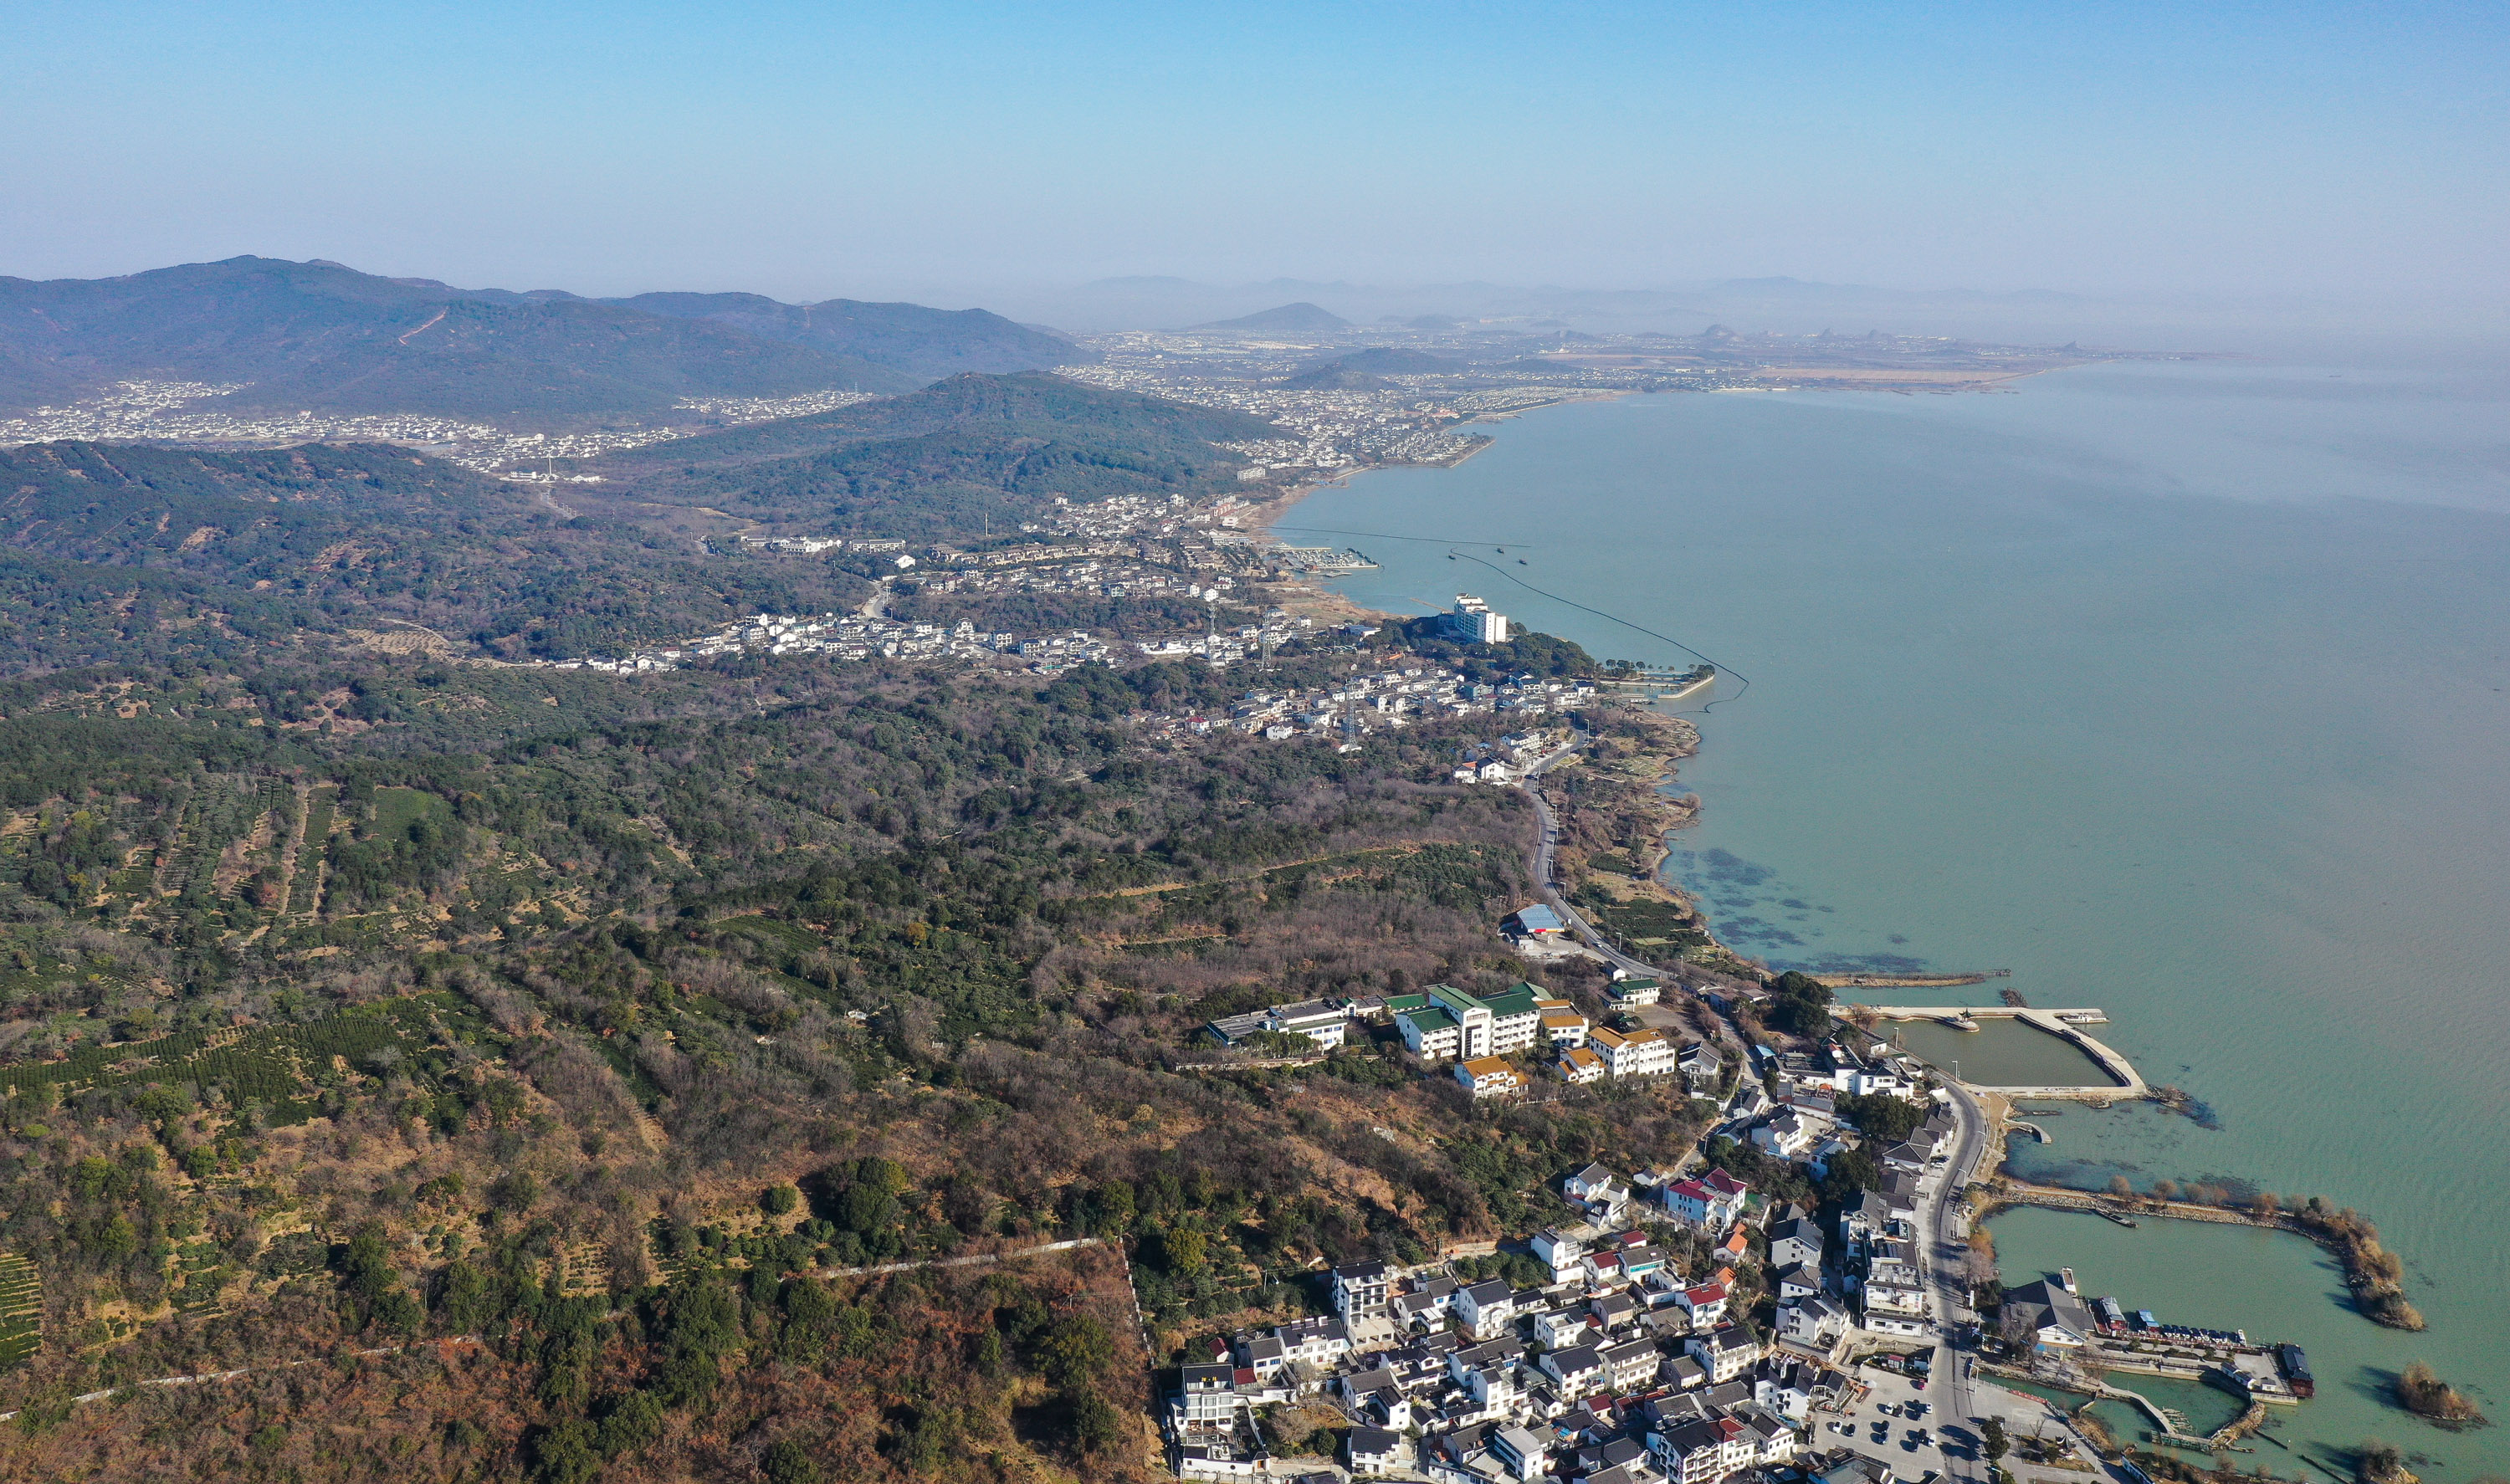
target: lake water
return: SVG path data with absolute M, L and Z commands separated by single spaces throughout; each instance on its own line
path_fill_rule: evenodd
M 1886 1022 L 1878 1028 L 1909 1052 L 1937 1067 L 1956 1071 L 1962 1081 L 1978 1086 L 2012 1087 L 2120 1086 L 2089 1054 L 2058 1036 L 2009 1016 L 1980 1018 L 1977 1032 L 1964 1032 L 1935 1021 Z
M 2510 1413 L 2510 390 L 2500 366 L 2433 372 L 2188 361 L 2079 367 L 1986 396 L 1765 394 L 1654 397 L 1557 407 L 1494 427 L 1496 446 L 1456 470 L 1380 470 L 1301 504 L 1283 535 L 1354 544 L 1384 565 L 1336 586 L 1394 613 L 1445 608 L 1460 590 L 1606 657 L 1683 662 L 1683 651 L 1534 590 L 1626 618 L 1715 659 L 1725 678 L 1694 702 L 1704 745 L 1683 774 L 1706 807 L 1667 863 L 1733 944 L 1786 968 L 2014 971 L 1962 992 L 1889 991 L 1901 1003 L 1987 1003 L 2008 985 L 2039 1005 L 2105 1007 L 2102 1040 L 2210 1109 L 2217 1130 L 2139 1107 L 2052 1119 L 2055 1145 L 2020 1156 L 2098 1187 L 2113 1173 L 2319 1195 L 2368 1213 L 2410 1261 L 2410 1295 L 2433 1322 L 2421 1336 L 2378 1330 L 2305 1285 L 2331 1328 L 2311 1350 L 2324 1393 L 2355 1393 L 2415 1357 Z M 2285 1431 L 2350 1445 L 2368 1426 L 2460 1471 L 2510 1462 L 2510 1427 L 2451 1437 L 2394 1413 L 2318 1404 Z M 2198 1291 L 2263 1297 L 2245 1237 L 2201 1229 L 2172 1253 Z M 2118 1230 L 2091 1220 L 2061 1229 L 2091 1253 Z M 2273 1323 L 2231 1313 L 2218 1318 L 2265 1334 Z

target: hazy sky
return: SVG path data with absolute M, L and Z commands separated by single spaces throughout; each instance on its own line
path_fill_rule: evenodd
M 1640 286 L 1758 274 L 1914 287 L 2456 299 L 2502 314 L 2510 222 L 2510 7 L 1394 5 L 934 5 L 130 4 L 15 0 L 0 78 L 0 273 L 87 277 L 254 251 L 517 289 L 751 288 L 788 298 L 915 292 L 933 298 L 1126 274 Z

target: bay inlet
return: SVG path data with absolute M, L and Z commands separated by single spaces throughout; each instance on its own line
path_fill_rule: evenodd
M 1459 590 L 1603 656 L 1675 666 L 1690 657 L 1586 609 L 1624 616 L 1752 676 L 1667 705 L 1697 720 L 1703 744 L 1681 778 L 1704 804 L 1665 866 L 1737 950 L 1818 972 L 1918 973 L 2011 966 L 1995 987 L 1873 992 L 1894 1003 L 1990 1004 L 2007 986 L 2038 1005 L 2105 1008 L 2100 1036 L 2152 1081 L 2186 1087 L 2218 1127 L 2138 1104 L 2068 1110 L 2054 1145 L 2015 1148 L 2022 1174 L 2089 1187 L 2196 1181 L 2358 1207 L 2411 1262 L 2407 1289 L 2432 1328 L 2409 1335 L 2370 1324 L 2308 1241 L 2276 1233 L 2018 1211 L 1997 1221 L 2008 1283 L 2068 1263 L 2125 1298 L 2308 1345 L 2321 1390 L 2275 1432 L 2327 1461 L 2377 1434 L 2461 1477 L 2510 1462 L 2510 1429 L 2446 1434 L 2383 1405 L 2386 1377 L 2420 1358 L 2502 1414 L 2510 1402 L 2510 494 L 2490 431 L 2510 425 L 2510 377 L 2350 367 L 2214 363 L 2081 366 L 1985 397 L 1665 396 L 1548 408 L 1495 427 L 1491 449 L 1456 470 L 1376 470 L 1301 503 L 1295 522 L 1425 537 L 1370 543 L 1379 567 L 1331 584 L 1357 602 L 1402 614 L 1444 608 Z M 1435 533 L 1506 546 L 1524 577 L 1452 560 Z

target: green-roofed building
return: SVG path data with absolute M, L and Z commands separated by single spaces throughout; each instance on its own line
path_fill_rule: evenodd
M 1461 1060 L 1464 1041 L 1464 1027 L 1458 1016 L 1442 1006 L 1428 1003 L 1426 997 L 1405 997 L 1418 1002 L 1410 1008 L 1397 1010 L 1394 1016 L 1395 1024 L 1407 1046 L 1415 1055 L 1431 1062 Z
M 1537 1012 L 1537 1002 L 1544 997 L 1539 989 L 1531 984 L 1521 982 L 1509 989 L 1485 998 L 1484 1003 L 1498 1015 L 1504 1017 Z
M 1459 1027 L 1457 1059 L 1503 1056 L 1534 1046 L 1540 1039 L 1540 1013 L 1535 1003 L 1542 996 L 1537 987 L 1522 983 L 1492 997 L 1482 997 L 1447 984 L 1427 987 L 1426 998 L 1452 1014 Z

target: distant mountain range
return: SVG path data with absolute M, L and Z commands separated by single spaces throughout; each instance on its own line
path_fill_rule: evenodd
M 1238 323 L 1239 318 L 1260 318 L 1286 301 L 1299 301 L 1353 323 L 1439 329 L 1458 322 L 1490 321 L 1617 333 L 1658 330 L 1691 334 L 1712 321 L 1723 320 L 1753 331 L 1811 332 L 1832 322 L 1844 332 L 1974 333 L 1993 327 L 2062 329 L 2110 309 L 2100 301 L 2049 291 L 1912 290 L 1820 283 L 1785 277 L 1736 278 L 1635 289 L 1608 289 L 1469 282 L 1405 285 L 1277 279 L 1223 285 L 1165 275 L 1103 279 L 1067 290 L 1026 293 L 1002 306 L 1007 312 L 1089 333 L 1164 326 L 1261 328 Z
M 690 396 L 776 398 L 834 388 L 901 393 L 956 373 L 1016 371 L 1090 359 L 1069 342 L 989 313 L 838 300 L 791 306 L 751 294 L 655 293 L 605 302 L 555 290 L 461 289 L 432 280 L 380 278 L 325 261 L 296 262 L 248 256 L 100 280 L 0 280 L 0 409 L 62 402 L 129 378 L 250 384 L 222 406 L 344 412 L 416 412 L 493 419 L 656 413 Z
M 1198 324 L 1192 328 L 1292 333 L 1327 332 L 1350 327 L 1350 322 L 1312 303 L 1296 302 L 1231 319 Z

